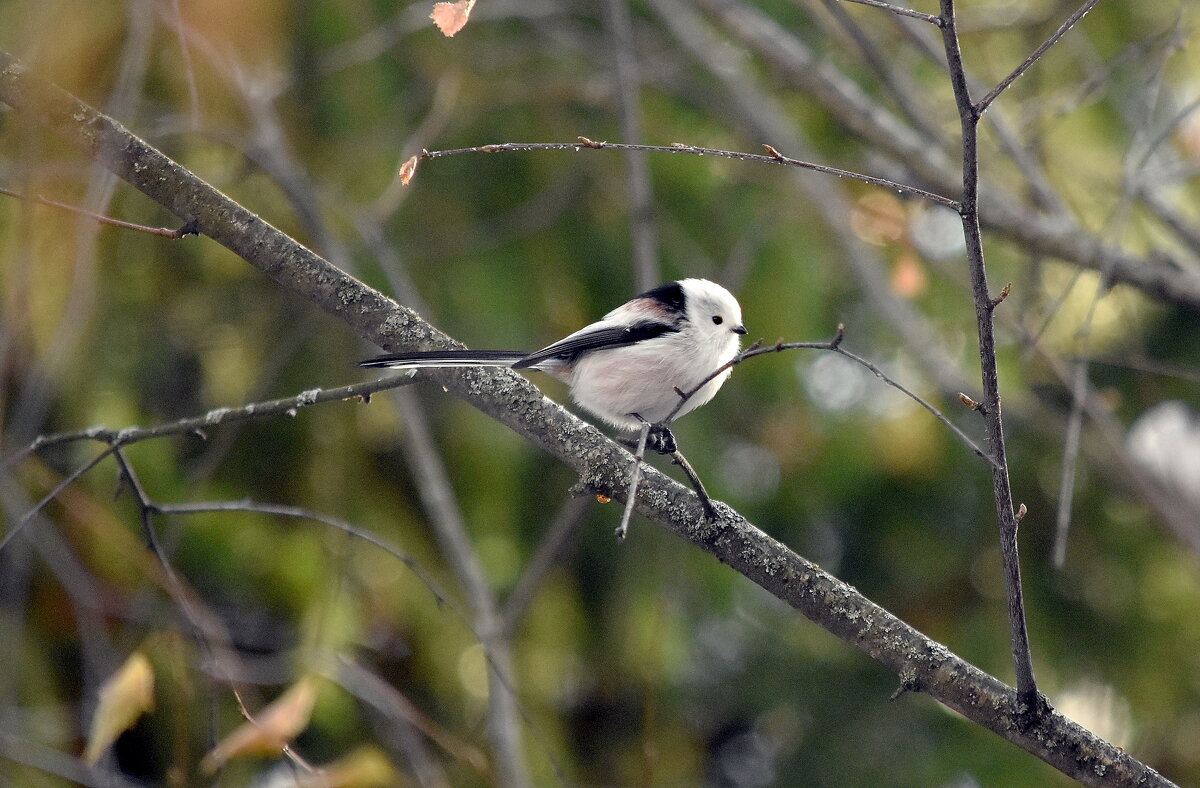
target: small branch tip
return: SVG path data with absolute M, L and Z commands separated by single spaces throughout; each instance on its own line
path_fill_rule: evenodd
M 1010 295 L 1012 288 L 1012 283 L 1008 282 L 1004 286 L 999 295 L 991 299 L 989 303 L 991 308 L 994 309 Z
M 781 162 L 785 161 L 786 159 L 778 150 L 771 145 L 767 144 L 762 144 L 762 146 L 767 153 L 774 159 Z
M 1015 519 L 1017 523 L 1020 523 L 1026 515 L 1028 511 L 1026 506 L 1024 503 L 1020 503 L 1017 511 L 1015 514 Z
M 982 410 L 982 405 L 974 400 L 965 393 L 960 392 L 958 396 L 960 400 L 965 406 L 974 411 L 978 411 Z
M 578 136 L 577 141 L 586 147 L 599 149 L 605 147 L 606 142 L 596 142 L 584 136 Z

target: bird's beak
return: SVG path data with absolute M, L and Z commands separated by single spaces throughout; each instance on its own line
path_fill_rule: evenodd
M 731 331 L 736 334 L 740 335 L 744 335 L 748 333 L 744 325 L 739 325 L 732 328 Z

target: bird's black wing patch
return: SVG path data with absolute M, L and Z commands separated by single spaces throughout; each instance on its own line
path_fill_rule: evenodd
M 555 358 L 565 361 L 572 361 L 580 354 L 586 351 L 607 348 L 626 346 L 679 330 L 668 324 L 655 321 L 645 321 L 625 327 L 608 327 L 569 337 L 531 354 L 512 365 L 514 369 L 530 367 L 548 359 Z

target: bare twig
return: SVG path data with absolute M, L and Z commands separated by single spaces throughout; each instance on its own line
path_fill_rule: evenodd
M 1049 38 L 1038 47 L 1011 73 L 1002 80 L 990 91 L 975 104 L 975 112 L 981 116 L 988 108 L 993 101 L 1031 67 L 1077 23 L 1098 4 L 1100 0 L 1088 0 L 1071 15 Z
M 668 426 L 687 400 L 693 396 L 706 384 L 727 370 L 751 358 L 769 353 L 800 349 L 814 349 L 834 352 L 866 368 L 886 384 L 900 391 L 929 412 L 952 431 L 974 454 L 995 468 L 996 461 L 932 404 L 886 374 L 875 364 L 841 347 L 844 336 L 844 326 L 840 325 L 834 339 L 824 342 L 801 342 L 789 343 L 779 342 L 773 345 L 763 345 L 760 341 L 740 353 L 708 375 L 692 390 L 680 393 L 681 400 L 662 423 Z
M 204 438 L 206 430 L 222 424 L 280 415 L 295 416 L 299 409 L 328 402 L 356 399 L 367 400 L 371 395 L 380 391 L 408 386 L 426 379 L 419 375 L 411 376 L 400 375 L 331 389 L 312 389 L 291 397 L 248 404 L 232 408 L 218 408 L 201 415 L 148 427 L 128 427 L 116 430 L 97 426 L 75 431 L 42 435 L 23 448 L 0 460 L 0 468 L 6 468 L 22 460 L 32 453 L 47 447 L 83 440 L 99 441 L 116 446 L 124 446 L 144 440 L 174 435 L 189 434 Z
M 423 150 L 418 159 L 431 159 L 449 156 L 476 153 L 499 153 L 561 150 L 580 151 L 585 149 L 637 151 L 704 156 L 713 156 L 754 163 L 771 163 L 811 170 L 838 177 L 851 179 L 933 202 L 958 210 L 958 202 L 944 196 L 905 184 L 878 177 L 790 158 L 783 155 L 770 145 L 764 144 L 767 154 L 756 154 L 696 146 L 679 143 L 667 146 L 596 141 L 581 136 L 574 143 L 504 143 L 435 151 Z
M 152 518 L 161 511 L 147 493 L 121 447 L 116 445 L 112 449 L 120 468 L 121 477 L 132 493 L 138 509 L 143 532 L 163 574 L 167 591 L 178 606 L 192 632 L 193 639 L 207 653 L 211 663 L 230 690 L 243 717 L 250 721 L 254 720 L 231 673 L 220 656 L 214 643 L 217 628 L 207 616 L 202 616 L 198 608 L 193 602 L 188 591 L 174 569 L 158 537 Z
M 630 476 L 626 500 L 621 519 L 615 531 L 618 540 L 623 541 L 626 536 L 630 519 L 637 496 L 637 488 L 641 478 L 641 468 L 651 423 L 642 421 L 630 471 Z
M 978 131 L 980 113 L 971 101 L 956 30 L 954 0 L 941 0 L 943 41 L 962 132 L 962 205 L 960 211 L 964 232 L 978 330 L 983 390 L 983 413 L 993 465 L 992 470 L 993 489 L 1000 528 L 1000 542 L 1009 615 L 1012 651 L 1019 695 L 1031 717 L 1043 716 L 1048 705 L 1037 689 L 1029 643 L 1021 582 L 1017 540 L 1017 525 L 1007 464 L 997 364 L 993 314 L 999 303 L 990 294 L 984 257 L 978 210 L 979 186 Z
M 48 493 L 31 508 L 23 514 L 19 520 L 0 538 L 0 552 L 28 525 L 30 521 L 61 493 L 64 489 L 84 475 L 116 450 L 116 446 L 111 446 L 82 465 L 62 480 Z
M 412 556 L 371 533 L 345 520 L 305 508 L 286 505 L 265 503 L 245 499 L 234 501 L 191 502 L 179 504 L 155 504 L 155 510 L 164 515 L 190 515 L 219 512 L 246 512 L 313 521 L 341 531 L 354 538 L 378 548 L 406 566 L 428 590 L 439 607 L 447 609 L 470 628 L 470 621 L 433 578 Z
M 920 106 L 918 97 L 924 93 L 915 89 L 909 80 L 909 70 L 895 68 L 894 52 L 885 52 L 857 22 L 857 18 L 846 9 L 844 0 L 822 0 L 823 4 L 837 24 L 851 38 L 862 57 L 885 89 L 885 94 L 890 95 L 905 118 L 915 129 L 941 150 L 945 145 L 944 135 L 932 118 L 932 113 Z M 940 25 L 939 17 L 932 17 L 935 25 Z
M 940 28 L 943 23 L 941 17 L 934 15 L 924 13 L 877 0 L 843 0 L 845 1 L 881 9 L 897 15 L 910 17 L 924 21 Z
M 113 218 L 82 208 L 47 198 L 40 195 L 28 196 L 0 186 L 0 194 L 24 200 L 31 200 L 40 204 L 65 210 L 90 218 L 101 224 L 114 227 L 142 232 L 172 239 L 177 239 L 189 235 L 198 234 L 198 230 L 193 223 L 186 224 L 179 228 L 175 229 L 142 225 Z

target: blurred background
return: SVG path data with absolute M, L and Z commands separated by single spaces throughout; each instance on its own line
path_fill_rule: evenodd
M 315 705 L 293 748 L 309 764 L 334 767 L 341 784 L 491 785 L 495 784 L 940 786 L 1069 785 L 1056 771 L 917 694 L 889 701 L 898 679 L 722 565 L 643 520 L 616 544 L 619 505 L 571 500 L 572 473 L 437 388 L 415 388 L 128 446 L 125 457 L 156 504 L 223 503 L 233 511 L 150 517 L 174 578 L 148 549 L 136 502 L 111 456 L 63 489 L 0 554 L 0 775 L 5 785 L 146 784 L 291 785 L 312 775 L 279 757 L 238 757 L 207 778 L 199 759 L 241 722 L 237 695 L 256 713 L 304 676 L 317 675 Z M 407 187 L 396 171 L 421 149 L 589 139 L 779 152 L 958 195 L 958 127 L 937 30 L 925 21 L 831 0 L 480 1 L 459 34 L 447 39 L 428 20 L 432 5 L 358 0 L 0 0 L 0 45 L 42 75 L 100 108 L 259 215 L 474 347 L 540 348 L 657 282 L 693 275 L 721 281 L 740 297 L 751 338 L 823 341 L 845 323 L 845 345 L 933 403 L 982 444 L 982 423 L 957 397 L 981 398 L 976 330 L 957 215 L 933 205 L 846 179 L 723 158 L 600 151 L 467 154 L 423 161 Z M 1183 785 L 1200 782 L 1200 220 L 1200 84 L 1194 3 L 1102 3 L 988 110 L 981 149 L 985 248 L 993 291 L 1013 285 L 996 314 L 1014 496 L 1029 509 L 1020 531 L 1030 630 L 1039 685 L 1058 709 Z M 97 426 L 121 429 L 368 379 L 353 363 L 378 351 L 203 236 L 175 240 L 111 227 L 29 200 L 0 197 L 0 495 L 5 533 L 39 500 L 105 448 L 85 439 L 20 454 L 36 436 Z M 983 670 L 1013 681 L 989 470 L 929 413 L 845 358 L 803 350 L 744 363 L 714 402 L 676 425 L 681 446 L 716 498 Z M 0 110 L 0 186 L 154 227 L 181 222 L 13 110 Z M 962 5 L 962 46 L 977 96 L 1009 73 L 1076 8 L 1072 2 L 987 0 Z M 134 652 L 151 664 L 156 702 L 91 769 L 80 762 L 101 687 Z M 246 502 L 292 507 L 325 518 L 283 516 Z M 337 524 L 361 529 L 394 551 L 349 536 Z M 565 402 L 563 386 L 537 377 L 547 395 Z

